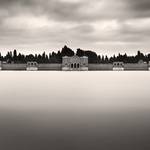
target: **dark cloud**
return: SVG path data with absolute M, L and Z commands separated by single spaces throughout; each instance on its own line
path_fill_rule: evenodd
M 11 16 L 15 14 L 15 15 L 18 14 L 30 13 L 34 15 L 45 15 L 49 17 L 51 19 L 64 21 L 67 20 L 69 21 L 70 20 L 76 19 L 76 16 L 79 16 L 79 11 L 77 10 L 81 7 L 82 3 L 72 3 L 63 1 L 53 0 L 44 0 L 46 1 L 38 0 L 7 0 L 5 1 L 0 1 L 0 5 L 1 9 L 6 11 L 8 12 L 7 14 Z
M 148 17 L 149 19 L 150 15 L 150 1 L 148 0 L 126 0 L 127 7 L 131 17 L 134 18 L 146 18 Z
M 10 16 L 18 14 L 30 13 L 36 15 L 45 15 L 51 19 L 59 21 L 78 22 L 78 21 L 83 22 L 87 22 L 106 19 L 120 19 L 120 20 L 137 17 L 148 17 L 150 12 L 150 1 L 148 0 L 98 0 L 94 0 L 91 2 L 87 0 L 82 0 L 75 2 L 66 1 L 60 0 L 11 0 L 1 0 L 0 3 L 0 8 L 5 11 L 7 11 L 7 15 Z
M 148 0 L 94 0 L 91 2 L 87 0 L 82 0 L 75 2 L 74 2 L 59 0 L 11 0 L 1 0 L 0 3 L 0 8 L 8 12 L 7 14 L 12 15 L 15 13 L 30 13 L 38 15 L 46 15 L 51 19 L 57 20 L 60 21 L 92 21 L 104 19 L 113 19 L 111 18 L 121 19 L 134 18 L 135 16 L 140 17 L 149 17 L 150 13 L 150 1 Z
M 51 47 L 51 45 L 56 45 L 59 43 L 66 44 L 68 40 L 74 45 L 78 44 L 77 47 L 84 44 L 88 47 L 90 45 L 95 45 L 98 43 L 104 42 L 108 44 L 118 42 L 126 44 L 129 42 L 132 43 L 146 42 L 150 40 L 150 32 L 149 28 L 150 24 L 149 18 L 150 18 L 150 0 L 95 0 L 91 1 L 87 0 L 34 0 L 0 0 L 0 45 L 6 45 L 11 47 L 11 44 L 18 45 L 26 45 L 30 46 L 37 43 L 41 43 L 41 47 Z M 44 45 L 46 42 L 46 46 Z
M 127 3 L 131 4 L 132 8 L 133 8 L 138 11 L 150 11 L 150 1 L 148 0 L 131 0 Z

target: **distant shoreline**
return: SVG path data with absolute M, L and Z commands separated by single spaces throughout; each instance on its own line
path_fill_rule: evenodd
M 65 56 L 71 57 L 75 55 L 79 57 L 83 57 L 84 56 L 88 57 L 88 62 L 91 64 L 111 64 L 115 62 L 131 63 L 131 64 L 135 63 L 135 64 L 142 60 L 144 62 L 145 62 L 149 63 L 150 59 L 150 54 L 144 54 L 139 51 L 137 51 L 137 54 L 133 56 L 126 54 L 127 53 L 115 55 L 109 57 L 106 55 L 99 55 L 95 52 L 90 50 L 87 50 L 77 49 L 75 53 L 70 47 L 64 46 L 60 51 L 56 52 L 52 52 L 48 54 L 47 55 L 44 51 L 42 54 L 33 54 L 25 55 L 18 52 L 17 51 L 17 50 L 12 51 L 8 51 L 6 55 L 3 56 L 0 52 L 0 61 L 11 64 L 25 64 L 28 62 L 32 62 L 34 61 L 38 63 L 39 64 L 61 64 L 62 62 L 62 58 Z
M 69 69 L 63 70 L 63 64 L 59 63 L 61 64 L 56 63 L 54 64 L 39 64 L 35 62 L 30 62 L 31 63 L 33 63 L 33 65 L 29 66 L 28 65 L 24 63 L 25 64 L 13 64 L 5 63 L 1 62 L 0 65 L 0 70 L 3 71 L 36 71 L 150 71 L 150 63 L 147 63 L 143 62 L 131 64 L 131 63 L 115 62 L 111 64 L 91 64 L 89 63 L 86 70 L 83 70 L 79 68 L 76 68 L 71 70 Z M 34 63 L 35 63 L 37 64 L 35 65 Z
M 33 55 L 33 54 L 28 55 L 24 55 L 19 53 L 15 49 L 13 52 L 9 52 L 4 56 L 3 57 L 0 53 L 0 70 L 19 70 L 36 71 L 40 70 L 47 71 L 112 71 L 110 70 L 117 71 L 139 71 L 147 71 L 145 70 L 150 71 L 150 54 L 146 55 L 145 55 L 139 51 L 138 50 L 137 55 L 133 56 L 129 56 L 125 53 L 124 55 L 118 54 L 118 56 L 113 55 L 115 56 L 109 58 L 106 56 L 101 56 L 92 51 L 88 51 L 79 49 L 77 49 L 76 53 L 71 49 L 66 46 L 64 46 L 61 51 L 56 52 L 58 53 L 53 52 L 48 55 L 44 52 L 42 55 L 38 54 Z

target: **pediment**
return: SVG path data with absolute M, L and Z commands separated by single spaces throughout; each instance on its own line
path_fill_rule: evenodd
M 80 57 L 76 55 L 75 55 L 73 56 L 72 57 L 72 58 L 79 59 L 80 59 Z

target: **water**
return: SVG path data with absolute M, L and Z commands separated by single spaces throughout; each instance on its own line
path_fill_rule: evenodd
M 0 149 L 5 150 L 85 150 L 143 150 L 150 148 L 150 94 L 149 90 L 150 80 L 150 72 L 68 72 L 14 72 L 9 71 L 7 72 L 0 72 Z

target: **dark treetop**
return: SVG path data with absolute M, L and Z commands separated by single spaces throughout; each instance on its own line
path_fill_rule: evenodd
M 89 63 L 102 63 L 106 64 L 108 63 L 112 63 L 116 61 L 120 61 L 126 63 L 137 63 L 141 60 L 146 61 L 144 62 L 149 62 L 150 60 L 150 54 L 145 55 L 139 51 L 138 50 L 137 55 L 133 56 L 128 56 L 126 53 L 122 55 L 120 54 L 119 53 L 116 57 L 115 55 L 111 57 L 107 58 L 109 57 L 106 55 L 97 55 L 95 52 L 88 50 L 89 51 L 85 50 L 77 49 L 76 53 L 71 49 L 66 46 L 64 46 L 61 51 L 49 53 L 48 56 L 44 51 L 42 55 L 41 54 L 37 54 L 33 55 L 33 54 L 26 55 L 19 53 L 15 50 L 12 52 L 13 51 L 7 52 L 8 53 L 4 56 L 2 56 L 0 52 L 0 61 L 4 61 L 8 63 L 26 63 L 29 61 L 35 61 L 39 63 L 62 63 L 62 57 L 65 56 L 72 56 L 76 55 L 81 57 L 83 56 L 87 56 L 89 60 Z

